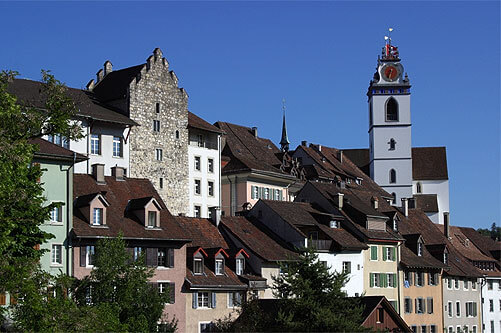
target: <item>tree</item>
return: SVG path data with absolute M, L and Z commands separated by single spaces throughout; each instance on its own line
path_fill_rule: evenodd
M 307 249 L 301 253 L 298 260 L 292 261 L 282 267 L 283 274 L 273 277 L 274 293 L 278 300 L 259 300 L 253 299 L 244 303 L 237 319 L 233 321 L 228 319 L 217 322 L 216 329 L 222 331 L 285 331 L 289 332 L 336 331 L 367 331 L 361 325 L 362 320 L 361 316 L 362 310 L 358 298 L 349 298 L 341 289 L 347 281 L 346 273 L 332 273 L 319 261 L 317 256 L 312 249 Z

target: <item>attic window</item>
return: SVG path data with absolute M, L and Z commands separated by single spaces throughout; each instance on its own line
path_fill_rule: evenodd
M 332 228 L 338 228 L 340 227 L 340 223 L 339 221 L 331 220 L 329 225 L 331 229 Z
M 95 225 L 103 225 L 103 208 L 94 208 L 93 211 L 93 215 L 92 224 Z
M 148 211 L 148 223 L 147 227 L 149 228 L 153 228 L 156 227 L 157 213 L 156 211 Z
M 201 258 L 194 258 L 194 260 L 193 271 L 195 275 L 199 275 L 203 274 L 203 259 Z
M 355 184 L 361 185 L 362 183 L 362 179 L 360 178 L 356 178 L 355 182 L 357 183 Z
M 238 275 L 242 275 L 244 271 L 244 266 L 245 262 L 243 258 L 237 258 L 236 261 L 236 274 Z
M 394 218 L 393 221 L 393 229 L 394 231 L 398 231 L 398 222 L 396 218 Z
M 422 256 L 422 255 L 423 247 L 422 249 L 423 244 L 420 242 L 418 242 L 417 247 L 417 254 L 418 256 Z
M 444 251 L 443 256 L 443 263 L 446 265 L 448 265 L 448 253 Z
M 215 274 L 218 275 L 223 275 L 224 273 L 224 260 L 222 259 L 216 259 L 215 262 Z
M 389 143 L 389 150 L 395 150 L 396 142 L 392 137 L 388 143 Z

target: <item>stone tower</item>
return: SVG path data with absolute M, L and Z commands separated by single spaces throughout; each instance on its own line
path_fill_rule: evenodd
M 378 62 L 376 71 L 368 89 L 369 129 L 370 173 L 371 178 L 388 192 L 394 196 L 394 204 L 398 204 L 402 198 L 412 198 L 412 168 L 411 135 L 410 92 L 410 85 L 409 80 L 400 61 L 397 47 L 391 44 L 391 39 L 387 37 L 387 42 L 383 49 L 382 56 L 378 58 Z

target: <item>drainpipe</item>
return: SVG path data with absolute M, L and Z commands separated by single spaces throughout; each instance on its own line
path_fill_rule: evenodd
M 484 329 L 484 313 L 483 308 L 484 306 L 482 302 L 483 296 L 483 288 L 487 283 L 486 277 L 485 275 L 481 278 L 480 289 L 480 298 L 479 302 L 481 309 L 481 313 L 480 332 L 484 332 L 483 327 Z M 477 314 L 480 312 L 478 308 L 477 310 Z
M 87 156 L 88 158 L 90 154 L 90 129 L 91 125 L 90 120 L 87 127 L 86 145 L 87 146 L 86 150 Z M 90 159 L 87 159 L 86 163 L 87 165 L 87 172 L 85 173 L 89 174 L 90 172 Z
M 397 287 L 397 294 L 398 302 L 397 300 L 398 308 L 397 312 L 401 315 L 401 311 L 400 311 L 402 304 L 401 299 L 401 295 L 400 276 L 400 268 L 399 270 L 400 262 L 400 248 L 403 244 L 403 242 L 401 242 L 397 247 L 397 282 L 398 280 Z

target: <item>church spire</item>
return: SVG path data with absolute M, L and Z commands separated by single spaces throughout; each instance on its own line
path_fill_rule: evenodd
M 282 102 L 283 104 L 282 108 L 283 112 L 283 118 L 282 133 L 281 142 L 280 140 L 281 150 L 283 152 L 287 152 L 289 149 L 289 143 L 286 126 L 285 111 L 286 107 L 285 106 L 285 100 L 284 98 Z

